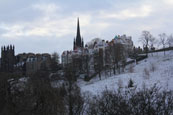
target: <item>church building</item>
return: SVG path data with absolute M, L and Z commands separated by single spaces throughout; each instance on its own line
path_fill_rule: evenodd
M 76 37 L 74 39 L 73 46 L 73 50 L 71 51 L 64 51 L 61 56 L 63 66 L 65 66 L 65 65 L 73 62 L 74 60 L 74 56 L 76 60 L 77 59 L 78 63 L 79 62 L 79 58 L 78 60 L 77 57 L 81 57 L 81 56 L 84 52 L 84 42 L 82 36 L 81 38 L 80 30 L 79 17 L 77 20 L 77 30 Z

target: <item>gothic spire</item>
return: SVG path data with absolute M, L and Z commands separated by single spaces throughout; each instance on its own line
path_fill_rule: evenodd
M 78 17 L 77 26 L 77 30 L 76 41 L 76 45 L 80 47 L 81 47 L 81 39 L 80 30 L 79 19 Z
M 80 33 L 80 27 L 79 23 L 79 19 L 78 17 L 77 28 L 77 37 L 81 38 Z

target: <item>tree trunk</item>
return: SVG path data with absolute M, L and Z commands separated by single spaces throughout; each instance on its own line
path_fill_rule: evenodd
M 115 64 L 114 64 L 113 68 L 114 76 L 116 73 L 115 68 Z

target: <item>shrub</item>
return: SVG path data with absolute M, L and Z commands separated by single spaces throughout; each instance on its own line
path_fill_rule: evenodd
M 123 81 L 120 79 L 118 79 L 118 84 L 117 82 L 118 88 L 119 89 L 121 89 L 123 86 Z
M 125 93 L 123 92 L 114 92 L 106 90 L 100 95 L 93 97 L 95 98 L 90 99 L 87 111 L 85 112 L 89 115 L 134 115 L 172 115 L 173 113 L 173 92 L 171 91 L 165 92 L 167 91 L 160 91 L 158 87 L 154 86 L 149 89 L 145 88 L 141 89 L 143 90 L 135 91 L 131 92 L 130 90 Z
M 150 74 L 147 68 L 144 68 L 143 72 L 143 76 L 145 79 L 149 79 Z
M 150 69 L 153 73 L 156 69 L 156 67 L 154 63 L 150 63 Z

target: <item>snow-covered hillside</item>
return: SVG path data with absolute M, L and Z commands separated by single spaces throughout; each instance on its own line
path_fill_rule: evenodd
M 149 54 L 149 58 L 142 61 L 137 64 L 133 64 L 134 66 L 134 72 L 129 72 L 129 69 L 131 66 L 126 67 L 126 72 L 119 75 L 115 75 L 110 77 L 104 78 L 106 77 L 102 77 L 102 81 L 97 78 L 94 79 L 89 82 L 80 81 L 79 84 L 80 87 L 82 92 L 89 92 L 93 94 L 97 94 L 101 93 L 106 87 L 109 90 L 117 90 L 120 85 L 124 88 L 127 87 L 130 78 L 131 79 L 134 81 L 134 85 L 139 89 L 143 88 L 144 84 L 147 87 L 152 87 L 155 83 L 164 90 L 173 90 L 173 51 L 167 51 L 165 57 L 163 53 L 164 52 L 157 53 Z M 148 75 L 146 74 L 149 73 Z

